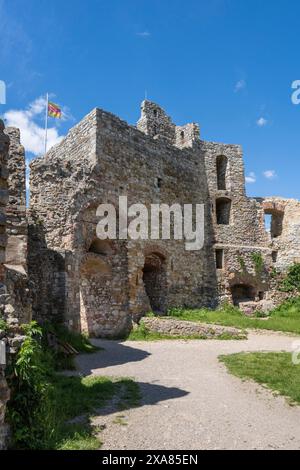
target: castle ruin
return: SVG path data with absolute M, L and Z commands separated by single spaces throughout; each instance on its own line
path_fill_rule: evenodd
M 6 128 L 0 119 L 0 315 L 9 327 L 9 333 L 0 328 L 0 340 L 6 345 L 7 361 L 17 352 L 24 338 L 20 325 L 34 319 L 40 322 L 62 322 L 71 329 L 99 337 L 121 337 L 131 329 L 133 323 L 152 310 L 163 315 L 170 307 L 217 307 L 223 300 L 237 305 L 248 315 L 256 310 L 267 311 L 289 296 L 278 289 L 279 283 L 289 267 L 300 260 L 300 201 L 280 198 L 250 198 L 246 195 L 242 150 L 240 146 L 201 141 L 197 124 L 175 125 L 160 106 L 145 100 L 141 108 L 141 118 L 135 127 L 100 109 L 95 109 L 70 131 L 64 140 L 45 155 L 32 161 L 30 177 L 30 208 L 26 207 L 25 150 L 21 144 L 19 129 Z M 203 204 L 205 212 L 204 246 L 200 251 L 186 251 L 184 240 L 100 240 L 95 233 L 98 220 L 96 211 L 99 204 L 110 203 L 117 207 L 119 196 L 126 195 L 129 203 L 158 204 Z M 5 364 L 0 364 L 0 449 L 7 445 L 8 427 L 5 423 L 5 409 L 10 394 L 5 377 Z M 267 214 L 271 218 L 269 231 L 264 227 Z
M 93 336 L 118 337 L 130 330 L 132 322 L 151 310 L 162 313 L 175 306 L 192 307 L 215 307 L 226 300 L 247 310 L 270 308 L 283 298 L 272 276 L 273 271 L 283 272 L 300 257 L 300 205 L 299 201 L 277 198 L 257 199 L 246 197 L 242 150 L 241 146 L 201 141 L 197 124 L 175 125 L 159 105 L 146 100 L 141 105 L 141 116 L 135 128 L 112 114 L 96 108 L 70 131 L 65 139 L 44 156 L 31 162 L 28 261 L 29 276 L 38 293 L 33 300 L 33 316 L 41 321 L 48 320 L 62 321 L 70 328 Z M 128 204 L 205 204 L 205 238 L 203 250 L 186 252 L 184 240 L 99 240 L 96 235 L 97 216 L 96 211 L 99 204 L 109 203 L 118 208 L 118 198 L 123 195 L 128 196 Z M 272 217 L 270 231 L 266 230 L 264 220 L 266 213 Z

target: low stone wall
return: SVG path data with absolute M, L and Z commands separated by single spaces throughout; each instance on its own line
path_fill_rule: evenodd
M 149 331 L 174 336 L 202 336 L 209 339 L 217 338 L 225 334 L 234 337 L 246 338 L 246 334 L 237 328 L 220 326 L 219 325 L 207 324 L 165 318 L 161 318 L 143 317 L 141 320 Z

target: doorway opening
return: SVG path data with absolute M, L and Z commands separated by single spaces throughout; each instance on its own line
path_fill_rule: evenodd
M 167 288 L 166 275 L 166 267 L 165 258 L 161 255 L 157 253 L 152 253 L 146 256 L 143 271 L 143 280 L 146 294 L 147 294 L 151 308 L 155 313 L 164 313 L 166 306 L 166 292 Z
M 244 284 L 237 284 L 231 287 L 232 300 L 235 306 L 239 306 L 239 304 L 244 302 L 255 301 L 256 295 L 256 291 L 254 287 L 250 285 Z

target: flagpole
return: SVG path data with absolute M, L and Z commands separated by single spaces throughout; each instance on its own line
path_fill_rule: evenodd
M 47 92 L 46 97 L 46 105 L 45 122 L 45 132 L 44 149 L 45 154 L 46 156 L 47 148 L 47 137 L 48 119 L 48 114 L 49 96 Z

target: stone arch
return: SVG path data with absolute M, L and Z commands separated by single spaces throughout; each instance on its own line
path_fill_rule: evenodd
M 98 254 L 104 256 L 105 256 L 109 255 L 113 253 L 112 242 L 109 240 L 102 240 L 98 238 L 94 238 L 90 244 L 88 251 L 91 253 Z
M 235 306 L 239 306 L 240 303 L 251 301 L 255 301 L 256 297 L 256 288 L 253 286 L 249 284 L 243 283 L 239 283 L 232 285 L 231 288 L 232 301 Z
M 143 270 L 143 281 L 145 292 L 149 301 L 150 306 L 153 311 L 157 313 L 164 313 L 166 309 L 167 283 L 166 261 L 166 257 L 159 251 L 147 251 L 145 254 Z
M 223 155 L 218 155 L 216 161 L 217 182 L 217 189 L 220 190 L 226 190 L 227 188 L 227 175 L 228 159 L 227 157 Z
M 221 197 L 216 199 L 216 220 L 218 225 L 228 225 L 230 224 L 231 216 L 231 199 L 225 197 Z
M 84 252 L 88 251 L 91 245 L 95 239 L 98 239 L 96 231 L 99 218 L 96 213 L 99 206 L 104 201 L 101 201 L 97 198 L 93 198 L 86 204 L 82 205 L 81 209 L 74 222 L 75 240 L 75 244 L 74 248 Z M 113 240 L 104 240 L 104 242 L 111 242 L 112 245 L 116 245 Z M 114 203 L 110 201 L 105 201 L 105 204 L 112 203 L 114 206 Z M 116 209 L 116 218 L 118 221 L 118 212 Z

